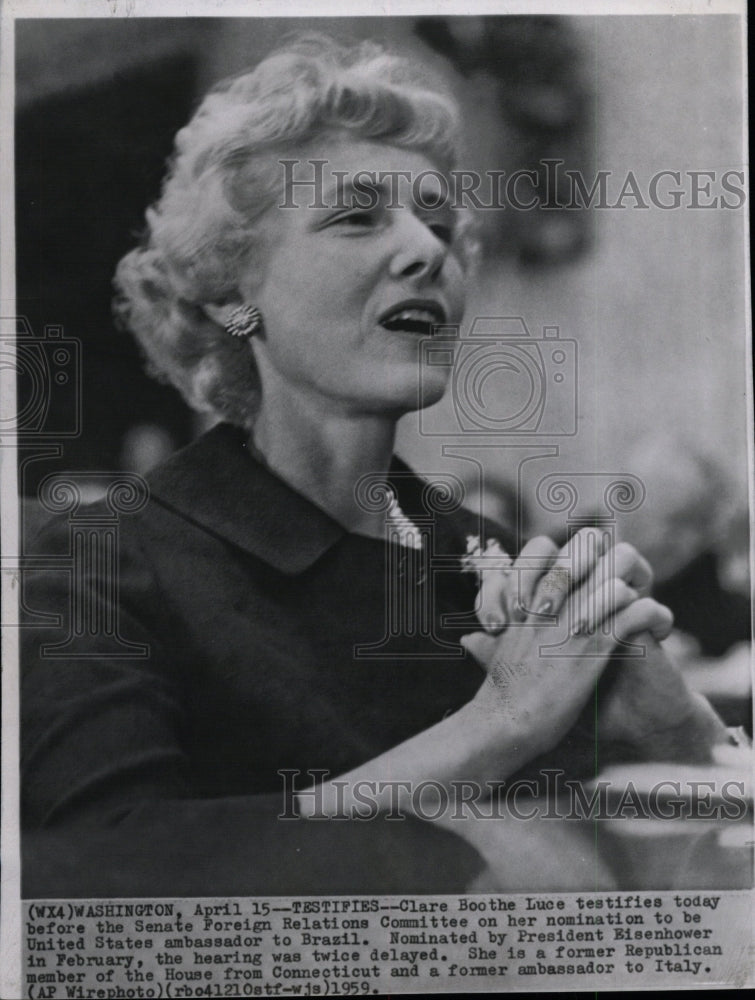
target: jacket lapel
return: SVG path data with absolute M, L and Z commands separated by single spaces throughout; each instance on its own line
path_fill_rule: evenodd
M 272 473 L 254 457 L 247 447 L 244 432 L 228 424 L 219 424 L 177 453 L 147 477 L 153 499 L 193 523 L 258 557 L 284 573 L 297 574 L 307 569 L 346 533 L 344 528 L 318 507 Z

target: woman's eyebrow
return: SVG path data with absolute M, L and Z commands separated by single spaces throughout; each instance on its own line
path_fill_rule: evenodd
M 381 206 L 385 208 L 400 208 L 405 206 L 417 211 L 436 211 L 449 207 L 449 192 L 430 183 L 417 185 L 418 177 L 413 180 L 409 171 L 360 171 L 352 172 L 331 170 L 329 182 L 316 190 L 309 190 L 310 207 L 323 212 L 338 210 L 370 210 Z M 318 188 L 316 182 L 307 182 L 310 187 Z
M 324 190 L 322 200 L 327 208 L 345 209 L 352 208 L 374 208 L 388 200 L 392 190 L 391 185 L 385 180 L 377 178 L 374 171 L 362 171 L 347 177 L 345 172 L 332 171 L 332 175 L 337 179 Z

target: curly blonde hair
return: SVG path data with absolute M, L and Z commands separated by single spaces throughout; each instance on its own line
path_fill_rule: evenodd
M 266 57 L 254 70 L 222 82 L 207 94 L 191 121 L 179 131 L 160 198 L 146 213 L 147 226 L 141 245 L 121 259 L 114 278 L 116 320 L 134 334 L 146 357 L 149 374 L 175 385 L 192 408 L 210 412 L 239 426 L 251 427 L 259 398 L 259 381 L 248 346 L 229 335 L 206 315 L 203 304 L 228 302 L 233 298 L 241 265 L 256 267 L 255 250 L 260 251 L 260 225 L 263 214 L 274 204 L 280 183 L 279 152 L 299 146 L 329 129 L 347 129 L 361 138 L 386 141 L 395 146 L 425 153 L 446 170 L 456 163 L 457 114 L 454 102 L 433 81 L 418 73 L 406 59 L 389 54 L 372 43 L 344 46 L 322 36 L 300 38 Z

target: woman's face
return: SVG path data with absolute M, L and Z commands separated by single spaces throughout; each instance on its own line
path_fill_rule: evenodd
M 435 165 L 421 154 L 337 132 L 285 157 L 298 162 L 281 167 L 281 176 L 297 181 L 285 194 L 286 207 L 273 207 L 268 213 L 262 270 L 243 275 L 239 287 L 243 300 L 258 306 L 264 318 L 265 335 L 252 341 L 261 378 L 263 406 L 266 392 L 313 394 L 343 412 L 399 414 L 436 401 L 443 395 L 450 369 L 420 363 L 420 342 L 439 324 L 459 324 L 464 304 L 462 267 L 453 246 L 454 211 L 448 207 L 429 208 L 440 187 Z M 316 176 L 323 180 L 316 190 L 311 183 Z M 315 168 L 309 161 L 326 161 Z

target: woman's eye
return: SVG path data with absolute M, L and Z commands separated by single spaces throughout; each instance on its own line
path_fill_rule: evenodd
M 343 224 L 347 226 L 358 228 L 368 228 L 374 226 L 377 220 L 375 213 L 368 211 L 355 211 L 339 217 L 332 221 L 336 224 Z
M 453 227 L 449 225 L 441 223 L 432 223 L 428 227 L 439 240 L 449 245 L 453 242 L 455 233 Z

